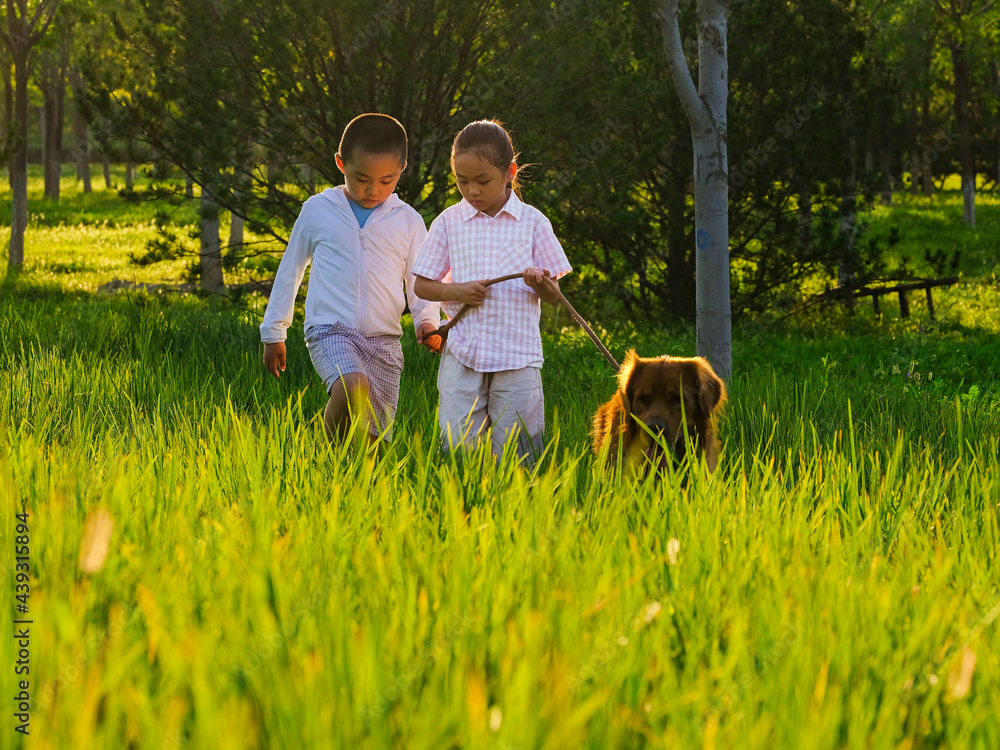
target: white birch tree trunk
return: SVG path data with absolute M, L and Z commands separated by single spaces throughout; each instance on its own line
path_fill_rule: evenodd
M 662 29 L 668 69 L 691 126 L 694 150 L 694 167 L 697 352 L 708 359 L 719 377 L 729 381 L 732 373 L 728 206 L 727 112 L 728 84 L 727 40 L 729 0 L 698 0 L 698 85 L 696 89 L 682 46 L 678 21 L 678 0 L 660 0 L 657 13 Z
M 228 247 L 229 253 L 242 254 L 244 239 L 244 218 L 235 213 L 231 213 L 231 220 Z
M 218 290 L 224 286 L 222 267 L 219 227 L 219 209 L 211 189 L 208 185 L 202 185 L 200 204 L 200 214 L 201 236 L 200 240 L 201 286 L 207 290 Z

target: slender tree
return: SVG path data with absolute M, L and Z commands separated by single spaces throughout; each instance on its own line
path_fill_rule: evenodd
M 8 257 L 8 267 L 19 267 L 23 265 L 24 255 L 24 236 L 27 225 L 27 149 L 29 60 L 32 52 L 47 31 L 59 6 L 60 0 L 41 0 L 31 5 L 27 0 L 6 0 L 7 27 L 1 39 L 10 51 L 14 70 L 13 115 L 11 136 L 14 142 L 9 165 L 9 176 L 12 193 L 12 218 Z
M 59 12 L 48 35 L 52 42 L 41 49 L 39 70 L 36 80 L 43 97 L 43 113 L 44 123 L 43 154 L 44 196 L 56 203 L 60 197 L 61 168 L 63 156 L 63 137 L 65 113 L 65 98 L 67 83 L 71 29 L 66 24 L 67 17 L 65 13 Z
M 973 134 L 971 124 L 970 102 L 972 83 L 970 70 L 971 46 L 977 43 L 982 25 L 989 19 L 982 19 L 988 13 L 996 14 L 996 0 L 947 0 L 947 5 L 941 0 L 933 0 L 944 25 L 943 38 L 951 58 L 953 78 L 955 120 L 958 133 L 965 224 L 971 228 L 975 226 L 975 185 L 976 173 L 973 149 Z
M 694 152 L 694 174 L 697 330 L 697 352 L 707 357 L 720 378 L 729 379 L 732 373 L 728 203 L 727 110 L 728 82 L 727 36 L 729 12 L 729 0 L 698 0 L 698 84 L 696 88 L 684 54 L 679 27 L 677 0 L 661 0 L 657 14 L 662 28 L 668 68 L 691 127 Z

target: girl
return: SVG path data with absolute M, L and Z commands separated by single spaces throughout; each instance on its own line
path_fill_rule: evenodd
M 508 132 L 495 120 L 481 120 L 466 126 L 453 141 L 451 164 L 463 201 L 446 209 L 434 220 L 414 267 L 416 295 L 430 301 L 443 301 L 446 313 L 452 317 L 465 303 L 473 307 L 450 332 L 439 367 L 439 421 L 445 445 L 472 445 L 488 429 L 494 455 L 499 457 L 508 438 L 515 434 L 519 458 L 531 464 L 540 451 L 544 426 L 544 404 L 540 374 L 543 358 L 539 327 L 540 299 L 553 303 L 558 301 L 556 280 L 572 270 L 546 216 L 519 199 L 517 158 Z M 523 277 L 486 288 L 483 282 L 519 271 Z

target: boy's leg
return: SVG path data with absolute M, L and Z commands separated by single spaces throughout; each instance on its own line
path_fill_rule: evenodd
M 512 433 L 516 434 L 515 446 L 519 457 L 530 467 L 541 452 L 544 427 L 544 400 L 539 368 L 527 367 L 523 369 L 494 372 L 488 395 L 488 411 L 492 423 L 491 438 L 494 455 L 500 458 L 507 440 Z
M 477 372 L 463 365 L 449 351 L 445 346 L 438 372 L 439 404 L 439 422 L 443 444 L 446 449 L 462 446 L 474 446 L 484 429 L 488 427 L 487 400 L 487 374 Z
M 370 422 L 371 406 L 369 398 L 370 385 L 367 377 L 361 373 L 349 373 L 340 377 L 329 390 L 330 397 L 324 413 L 324 423 L 327 436 L 331 441 L 346 439 L 354 422 L 358 423 L 357 436 L 365 435 L 370 443 L 377 441 L 377 436 L 371 434 L 368 427 Z
M 358 441 L 377 442 L 380 437 L 391 440 L 391 425 L 398 399 L 399 381 L 402 368 L 402 353 L 398 338 L 390 336 L 365 338 L 354 329 L 341 323 L 330 326 L 322 326 L 312 329 L 306 341 L 313 364 L 327 388 L 329 400 L 324 413 L 324 426 L 328 437 L 331 441 L 345 438 L 354 423 L 358 422 L 355 434 Z

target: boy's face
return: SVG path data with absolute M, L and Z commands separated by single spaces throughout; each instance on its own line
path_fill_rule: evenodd
M 335 161 L 339 169 L 344 173 L 348 197 L 365 208 L 374 208 L 384 202 L 394 191 L 405 165 L 396 154 L 373 154 L 365 152 L 355 152 L 346 163 L 338 153 Z

